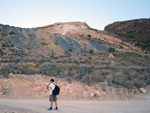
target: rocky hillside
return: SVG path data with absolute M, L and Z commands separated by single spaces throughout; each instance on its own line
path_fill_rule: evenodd
M 109 51 L 110 47 L 116 49 L 116 51 L 137 52 L 143 53 L 141 52 L 143 52 L 140 48 L 136 47 L 131 44 L 124 42 L 123 41 L 112 36 L 108 35 L 105 34 L 100 31 L 91 28 L 85 23 L 77 22 L 73 22 L 71 23 L 59 23 L 52 25 L 39 28 L 27 29 L 14 27 L 0 24 L 0 59 L 10 59 L 23 58 L 21 57 L 28 59 L 28 57 L 36 58 L 40 58 L 47 57 L 45 58 L 64 56 L 68 56 L 76 54 L 81 54 L 79 55 L 86 53 L 104 51 Z
M 106 26 L 104 30 L 114 34 L 120 39 L 126 42 L 128 42 L 134 44 L 136 46 L 143 48 L 141 49 L 148 51 L 146 52 L 150 52 L 150 19 L 136 19 L 138 20 L 133 20 L 118 22 L 116 22 Z
M 98 83 L 104 82 L 108 86 L 117 87 L 115 88 L 121 87 L 125 89 L 131 90 L 132 89 L 137 90 L 141 88 L 145 87 L 150 84 L 150 56 L 143 54 L 143 50 L 137 47 L 132 44 L 125 42 L 120 39 L 116 38 L 114 34 L 111 34 L 93 29 L 89 27 L 86 23 L 78 22 L 73 22 L 71 23 L 58 23 L 48 26 L 37 28 L 27 29 L 14 27 L 6 25 L 0 25 L 0 76 L 3 77 L 9 78 L 10 73 L 15 74 L 27 74 L 25 75 L 40 74 L 50 76 L 54 76 L 60 78 L 65 78 L 81 82 L 82 83 Z
M 94 42 L 97 42 L 101 44 L 108 45 L 110 47 L 112 47 L 118 50 L 123 51 L 125 51 L 132 52 L 130 51 L 134 52 L 132 51 L 143 53 L 143 52 L 140 48 L 136 47 L 129 43 L 125 42 L 124 42 L 121 40 L 112 35 L 107 34 L 101 31 L 94 29 L 90 27 L 84 22 L 70 22 L 66 23 L 56 23 L 52 25 L 42 27 L 38 28 L 37 27 L 37 31 L 41 31 L 44 32 L 60 34 L 64 36 L 73 37 L 77 37 L 75 38 L 81 39 L 85 41 L 86 40 Z

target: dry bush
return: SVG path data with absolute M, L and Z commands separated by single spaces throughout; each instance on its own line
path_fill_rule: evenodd
M 0 75 L 2 75 L 4 77 L 9 78 L 9 72 L 10 74 L 9 67 L 8 65 L 4 65 L 0 67 Z
M 127 80 L 123 83 L 123 86 L 129 89 L 135 88 L 133 87 L 135 86 L 133 81 Z
M 30 66 L 24 66 L 22 72 L 24 74 L 30 75 L 35 74 L 40 74 L 40 70 L 37 68 Z
M 40 73 L 44 74 L 48 76 L 56 76 L 57 74 L 57 70 L 56 65 L 49 63 L 44 63 L 39 66 Z
M 146 86 L 145 81 L 137 79 L 136 79 L 133 81 L 135 85 L 137 88 L 141 88 L 145 86 L 145 84 Z

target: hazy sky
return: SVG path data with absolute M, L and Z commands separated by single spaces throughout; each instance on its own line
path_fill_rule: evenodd
M 65 22 L 78 21 L 85 22 L 91 27 L 97 29 L 103 30 L 105 26 L 116 21 L 120 21 L 133 19 L 146 18 L 150 18 L 150 0 L 0 0 L 0 23 L 2 24 L 6 24 L 14 26 L 24 27 L 26 28 L 37 27 L 52 24 L 58 22 Z

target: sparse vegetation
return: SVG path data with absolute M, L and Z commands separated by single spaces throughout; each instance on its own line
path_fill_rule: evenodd
M 89 53 L 92 54 L 94 53 L 93 50 L 90 50 Z
M 8 34 L 13 35 L 15 35 L 15 33 L 16 32 L 12 31 Z
M 117 51 L 113 48 L 109 48 L 108 52 L 109 51 L 110 52 L 114 52 Z
M 72 52 L 72 49 L 69 49 L 70 52 Z
M 118 86 L 130 89 L 136 88 L 140 88 L 150 84 L 150 70 L 149 66 L 150 62 L 150 56 L 136 53 L 132 52 L 120 52 L 115 49 L 115 44 L 113 46 L 103 40 L 108 39 L 107 36 L 102 37 L 103 41 L 96 38 L 91 38 L 91 36 L 96 37 L 92 34 L 88 34 L 80 35 L 85 38 L 78 40 L 78 38 L 68 37 L 57 34 L 46 33 L 43 31 L 39 32 L 37 40 L 34 34 L 36 32 L 32 32 L 23 28 L 24 32 L 20 32 L 19 31 L 20 35 L 17 34 L 17 28 L 15 29 L 17 36 L 4 37 L 2 36 L 0 43 L 1 48 L 0 49 L 0 74 L 8 78 L 10 73 L 19 74 L 28 74 L 26 75 L 35 74 L 43 74 L 49 76 L 54 76 L 66 78 L 66 77 L 72 79 L 87 83 L 104 82 L 109 85 L 114 86 Z M 107 49 L 103 52 L 96 52 L 97 50 L 95 49 L 97 45 L 92 44 L 102 44 L 107 45 L 112 48 Z M 125 45 L 126 43 L 118 41 L 117 49 L 120 44 L 120 48 L 129 47 Z M 9 35 L 10 30 L 6 31 L 2 30 L 4 34 L 4 36 Z M 30 44 L 31 39 L 27 38 L 30 37 L 34 39 Z M 25 35 L 22 39 L 21 35 Z M 113 58 L 109 57 L 111 54 Z M 15 33 L 11 33 L 12 36 Z M 43 46 L 50 44 L 49 46 Z M 59 45 L 57 46 L 51 46 L 53 45 Z M 28 64 L 35 64 L 33 65 Z M 50 38 L 50 40 L 47 39 Z
M 87 37 L 91 37 L 90 33 Z
M 48 45 L 48 44 L 44 42 L 42 43 L 40 44 L 42 45 Z

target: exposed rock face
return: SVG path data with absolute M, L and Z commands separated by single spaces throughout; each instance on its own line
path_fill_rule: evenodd
M 44 57 L 48 58 L 52 58 L 62 56 L 68 56 L 78 54 L 82 55 L 84 53 L 96 53 L 100 51 L 108 51 L 110 47 L 117 48 L 115 49 L 121 51 L 134 52 L 132 51 L 141 52 L 142 54 L 142 50 L 128 43 L 124 42 L 121 41 L 123 40 L 118 39 L 103 32 L 95 29 L 90 28 L 86 23 L 82 22 L 72 22 L 68 23 L 58 23 L 48 26 L 38 28 L 26 29 L 4 25 L 0 24 L 0 58 L 3 59 L 26 58 L 26 59 L 33 58 L 39 58 L 39 59 Z
M 90 37 L 99 37 L 100 31 L 99 31 L 95 29 L 90 28 L 85 22 L 69 22 L 67 23 L 56 23 L 52 25 L 41 27 L 36 29 L 44 31 L 46 31 L 50 33 L 55 33 L 67 36 L 72 36 L 80 38 L 81 36 Z
M 97 30 L 89 27 L 85 22 L 70 22 L 66 23 L 58 23 L 51 25 L 37 28 L 37 31 L 47 32 L 51 33 L 55 33 L 60 34 L 64 36 L 75 37 L 86 40 L 89 39 L 87 40 L 103 43 L 106 45 L 112 46 L 113 47 L 119 50 L 124 51 L 133 51 L 142 52 L 142 50 L 128 43 L 121 42 L 123 41 L 119 39 L 118 39 L 114 36 L 108 34 L 102 31 Z
M 13 27 L 5 25 L 0 25 L 0 58 L 8 59 L 12 59 L 12 58 L 17 56 L 21 58 L 22 57 L 39 57 L 37 58 L 46 57 L 54 57 L 70 55 L 79 54 L 85 53 L 83 52 L 89 53 L 91 50 L 95 52 L 102 51 L 108 51 L 109 45 L 105 45 L 100 43 L 86 40 L 80 39 L 76 37 L 66 36 L 59 32 L 59 30 L 56 25 L 52 28 L 57 30 L 57 34 L 53 34 L 56 32 L 52 32 L 46 31 L 48 30 L 44 28 L 36 29 L 26 29 Z M 74 26 L 79 28 L 82 26 Z M 70 26 L 67 30 L 71 30 Z M 86 28 L 81 28 L 84 29 L 86 32 Z
M 105 31 L 107 31 L 111 33 L 113 33 L 119 36 L 118 38 L 123 40 L 124 41 L 132 43 L 136 45 L 137 46 L 141 47 L 145 50 L 149 51 L 150 49 L 150 45 L 149 47 L 150 43 L 150 19 L 138 19 L 136 20 L 131 20 L 127 21 L 117 22 L 110 24 L 105 27 Z

